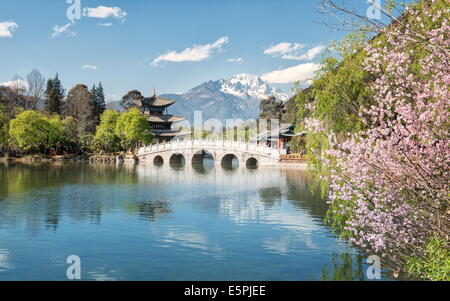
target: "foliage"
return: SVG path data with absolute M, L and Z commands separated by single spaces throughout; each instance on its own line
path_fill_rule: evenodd
M 366 86 L 369 79 L 369 74 L 363 67 L 363 62 L 365 54 L 362 48 L 367 38 L 363 33 L 352 33 L 345 38 L 341 43 L 334 42 L 330 49 L 330 55 L 323 58 L 321 67 L 316 78 L 308 89 L 302 93 L 297 94 L 297 101 L 299 112 L 299 119 L 303 120 L 307 117 L 313 117 L 319 119 L 325 123 L 328 129 L 334 132 L 343 133 L 356 131 L 362 128 L 362 123 L 358 116 L 361 106 L 366 105 L 371 101 L 370 89 Z M 314 108 L 310 107 L 314 101 Z M 337 54 L 331 53 L 332 50 Z
M 64 98 L 65 91 L 59 78 L 57 73 L 54 79 L 49 79 L 47 82 L 47 87 L 45 93 L 45 97 L 44 108 L 47 113 L 51 113 L 60 114 L 62 113 L 62 106 Z
M 64 125 L 64 131 L 61 143 L 63 143 L 67 150 L 71 152 L 73 152 L 79 150 L 79 143 L 80 143 L 79 139 L 77 135 L 77 121 L 73 118 L 69 116 L 70 117 L 66 117 L 63 121 Z
M 4 105 L 3 107 L 0 103 L 0 149 L 4 147 L 8 139 L 8 130 L 9 122 L 7 119 L 6 114 L 4 111 Z
M 120 105 L 126 110 L 130 109 L 131 108 L 136 108 L 138 103 L 145 98 L 144 97 L 138 90 L 131 90 L 133 91 L 129 91 L 126 95 L 123 96 L 121 102 L 120 100 Z
M 104 111 L 100 118 L 100 123 L 96 130 L 94 141 L 95 147 L 100 150 L 107 152 L 114 152 L 119 148 L 120 144 L 120 139 L 115 133 L 116 124 L 118 119 L 120 115 L 117 111 L 112 110 L 108 110 Z
M 17 143 L 17 146 L 26 150 L 30 150 L 36 148 L 42 151 L 46 151 L 52 146 L 56 144 L 61 139 L 64 129 L 64 125 L 58 116 L 49 119 L 42 114 L 35 111 L 25 111 L 21 113 L 14 119 L 10 123 L 9 134 L 13 140 Z
M 115 131 L 116 135 L 120 138 L 122 147 L 126 149 L 132 149 L 136 148 L 140 144 L 149 144 L 152 139 L 152 134 L 149 122 L 147 120 L 140 112 L 138 109 L 133 108 L 121 114 L 117 121 Z
M 100 116 L 106 109 L 105 97 L 103 87 L 101 83 L 99 83 L 98 86 L 94 85 L 91 90 L 90 92 L 91 98 L 91 102 L 93 109 L 93 115 L 96 119 L 96 123 L 98 124 L 100 120 Z
M 57 116 L 53 116 L 50 118 L 46 118 L 49 124 L 49 143 L 48 147 L 55 145 L 57 143 L 61 143 L 67 138 L 63 136 L 66 130 L 66 126 L 65 122 L 61 120 L 60 116 L 56 115 Z
M 282 116 L 286 111 L 284 107 L 284 103 L 280 100 L 276 100 L 275 96 L 271 96 L 266 99 L 263 99 L 260 103 L 260 109 L 261 111 L 259 117 L 261 119 L 271 120 L 272 119 L 282 120 Z
M 423 258 L 416 254 L 407 259 L 406 263 L 407 267 L 407 273 L 410 275 L 415 275 L 421 278 L 439 281 L 450 281 L 450 249 L 446 240 L 435 237 L 426 244 Z
M 328 50 L 328 54 L 323 57 L 321 67 L 310 87 L 300 91 L 296 95 L 298 114 L 298 120 L 297 131 L 308 130 L 306 146 L 309 162 L 322 172 L 326 172 L 316 154 L 320 154 L 329 148 L 328 135 L 329 131 L 335 133 L 340 140 L 344 140 L 347 134 L 362 129 L 364 126 L 359 116 L 361 107 L 373 102 L 372 97 L 368 83 L 371 77 L 369 73 L 363 69 L 365 54 L 362 47 L 369 38 L 362 32 L 357 32 L 348 35 L 342 42 L 333 42 Z M 313 120 L 320 120 L 320 128 L 318 123 Z
M 405 33 L 404 28 L 388 27 L 381 38 L 364 49 L 368 56 L 365 62 L 365 69 L 374 79 L 370 85 L 374 104 L 361 106 L 359 116 L 363 125 L 357 131 L 344 139 L 331 132 L 343 129 L 340 125 L 333 127 L 323 115 L 316 113 L 317 103 L 312 104 L 312 115 L 320 118 L 305 120 L 310 129 L 320 132 L 328 127 L 329 131 L 326 156 L 322 153 L 317 154 L 326 164 L 329 169 L 330 194 L 331 210 L 334 223 L 355 245 L 389 256 L 388 269 L 404 271 L 406 261 L 412 256 L 410 271 L 421 277 L 428 275 L 435 279 L 434 268 L 430 268 L 430 254 L 438 252 L 430 251 L 427 243 L 433 239 L 432 246 L 448 246 L 450 193 L 449 180 L 450 153 L 448 83 L 450 79 L 449 28 L 449 9 L 436 12 L 424 7 L 419 13 L 435 23 L 431 27 L 421 24 L 416 28 L 414 36 Z M 420 21 L 418 9 L 407 12 L 415 16 Z M 422 271 L 418 267 L 427 269 Z
M 297 123 L 297 113 L 298 115 L 297 108 L 296 96 L 292 97 L 284 103 L 284 114 L 282 114 L 281 124 L 282 123 L 288 123 L 294 125 Z
M 141 144 L 150 144 L 152 137 L 152 135 L 149 122 L 146 120 L 145 116 L 141 115 L 140 111 L 136 109 L 131 109 L 121 114 L 113 110 L 107 110 L 100 116 L 100 123 L 97 127 L 95 137 L 93 142 L 96 149 L 108 152 L 114 152 L 122 149 L 124 150 L 132 148 L 132 150 Z
M 290 147 L 291 153 L 305 153 L 306 149 L 307 141 L 306 136 L 302 135 L 300 135 L 295 137 L 294 137 L 289 144 L 290 144 Z
M 92 134 L 87 134 L 80 137 L 80 148 L 83 153 L 85 153 L 90 152 L 94 150 L 96 146 L 95 140 L 95 136 Z

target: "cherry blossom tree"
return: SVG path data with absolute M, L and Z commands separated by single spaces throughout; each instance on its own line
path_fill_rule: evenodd
M 387 26 L 382 33 L 384 40 L 372 43 L 365 49 L 368 55 L 365 68 L 376 78 L 370 83 L 374 96 L 375 104 L 361 110 L 360 116 L 368 129 L 349 135 L 345 142 L 338 142 L 333 134 L 329 135 L 330 149 L 324 154 L 318 154 L 329 167 L 329 198 L 335 223 L 353 243 L 363 248 L 386 256 L 385 267 L 397 271 L 404 269 L 404 264 L 412 255 L 426 257 L 426 243 L 435 236 L 449 243 L 450 229 L 450 148 L 449 96 L 450 68 L 449 9 L 436 11 L 425 7 L 419 11 L 412 9 L 407 10 L 419 23 L 413 33 L 404 27 Z M 324 130 L 319 120 L 311 119 L 304 122 L 313 130 Z M 424 24 L 424 20 L 431 20 L 437 25 L 430 29 Z

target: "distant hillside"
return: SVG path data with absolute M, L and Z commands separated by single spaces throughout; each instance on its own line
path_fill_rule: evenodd
M 176 100 L 175 104 L 169 107 L 169 113 L 187 116 L 189 120 L 193 121 L 194 111 L 202 111 L 202 116 L 204 121 L 208 119 L 217 119 L 224 121 L 227 119 L 256 119 L 259 113 L 259 104 L 261 100 L 271 95 L 273 95 L 279 99 L 286 100 L 289 96 L 270 86 L 260 78 L 256 76 L 247 74 L 242 74 L 235 76 L 228 80 L 222 79 L 215 81 L 210 81 L 203 83 L 184 93 L 170 94 L 164 94 L 158 96 L 171 99 Z M 116 101 L 108 103 L 108 108 L 122 110 L 120 106 L 120 101 Z

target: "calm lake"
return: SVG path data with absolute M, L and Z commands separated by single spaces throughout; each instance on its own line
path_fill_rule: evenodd
M 306 170 L 276 167 L 238 168 L 215 166 L 207 162 L 203 165 L 188 166 L 174 165 L 92 165 L 80 163 L 50 164 L 0 164 L 0 280 L 66 280 L 67 256 L 76 255 L 81 258 L 81 280 L 364 280 L 366 276 L 366 255 L 350 247 L 333 234 L 323 221 L 327 208 L 326 202 L 321 199 L 320 186 Z

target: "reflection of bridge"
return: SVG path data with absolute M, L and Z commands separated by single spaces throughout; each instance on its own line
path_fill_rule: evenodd
M 232 164 L 233 159 L 237 159 L 239 164 L 260 165 L 273 165 L 278 163 L 283 150 L 276 149 L 251 143 L 234 141 L 218 140 L 183 140 L 181 141 L 173 141 L 165 143 L 152 145 L 140 148 L 137 157 L 139 161 L 156 163 L 173 162 L 181 161 L 183 158 L 187 164 L 194 162 L 202 162 L 205 156 L 211 156 L 216 163 Z

